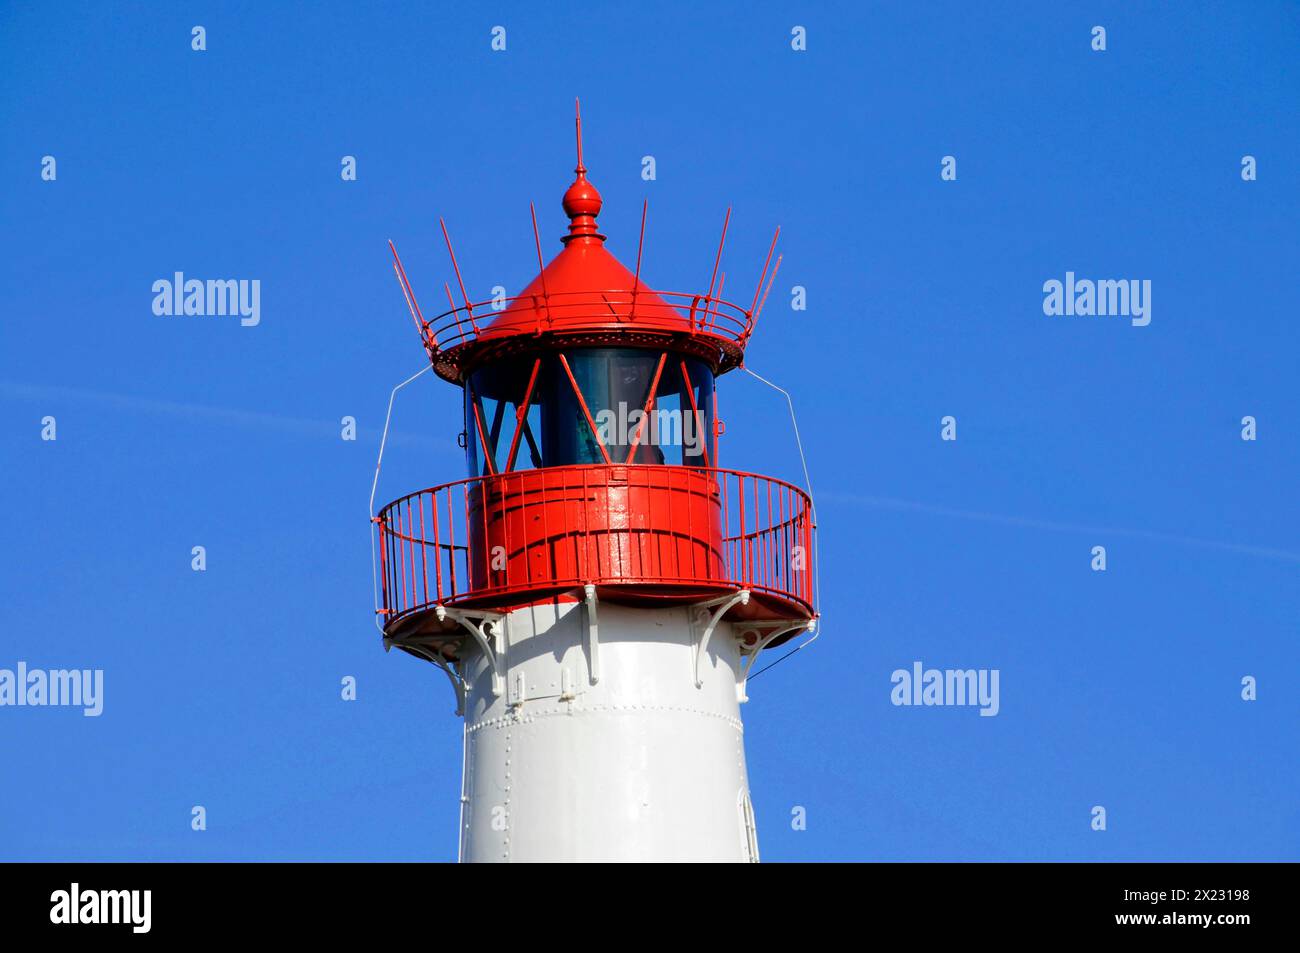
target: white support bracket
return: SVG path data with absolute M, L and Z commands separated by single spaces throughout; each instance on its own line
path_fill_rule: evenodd
M 599 645 L 597 606 L 597 597 L 595 584 L 588 583 L 584 585 L 583 590 L 585 598 L 590 681 L 593 685 L 599 682 L 600 676 Z
M 816 627 L 816 619 L 798 622 L 792 625 L 780 624 L 772 631 L 759 639 L 749 652 L 749 656 L 743 666 L 737 685 L 737 699 L 739 703 L 744 703 L 749 700 L 746 692 L 747 682 L 751 669 L 762 651 L 779 637 L 801 630 L 814 631 Z
M 468 612 L 437 605 L 435 609 L 435 615 L 440 622 L 450 618 L 462 626 L 477 642 L 492 670 L 492 692 L 494 697 L 500 697 L 504 690 L 504 681 L 502 669 L 504 650 L 501 637 L 504 618 L 502 614 L 483 611 Z M 476 623 L 472 617 L 478 618 L 480 622 Z
M 702 687 L 703 681 L 700 674 L 701 662 L 707 650 L 708 644 L 722 616 L 736 604 L 747 605 L 750 597 L 750 591 L 742 589 L 732 594 L 698 604 L 694 607 L 702 617 L 708 617 L 708 621 L 700 638 L 695 657 L 694 671 L 695 685 L 697 689 Z M 709 609 L 715 609 L 710 616 Z
M 466 695 L 464 680 L 447 661 L 442 655 L 438 646 L 426 644 L 424 640 L 394 640 L 385 636 L 383 642 L 385 651 L 388 652 L 395 645 L 432 663 L 438 667 L 447 675 L 455 692 L 457 705 L 455 713 L 458 717 L 464 715 Z
M 451 687 L 456 693 L 456 716 L 464 719 L 465 709 L 465 682 L 444 660 L 437 658 L 428 659 L 445 673 L 446 671 L 447 679 L 451 681 Z
M 459 717 L 463 717 L 465 713 L 466 690 L 463 679 L 443 660 L 428 653 L 421 653 L 432 662 L 445 672 L 455 691 L 457 704 L 455 714 Z

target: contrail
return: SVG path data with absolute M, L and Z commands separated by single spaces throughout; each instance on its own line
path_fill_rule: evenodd
M 293 417 L 263 412 L 249 411 L 72 388 L 33 385 L 0 380 L 0 392 L 17 399 L 36 400 L 67 400 L 103 404 L 129 411 L 185 418 L 199 418 L 233 426 L 278 430 L 303 436 L 338 436 L 339 424 L 329 421 Z M 451 444 L 419 435 L 393 433 L 389 439 L 404 445 L 421 445 L 445 449 Z M 364 432 L 371 432 L 378 438 L 378 428 L 366 428 Z M 360 436 L 364 429 L 358 426 L 357 431 Z
M 1057 532 L 1077 533 L 1098 536 L 1120 536 L 1215 549 L 1248 555 L 1300 563 L 1300 553 L 1285 550 L 1141 529 L 1094 526 L 966 510 L 900 499 L 823 491 L 818 498 L 834 503 L 916 512 L 940 516 Z

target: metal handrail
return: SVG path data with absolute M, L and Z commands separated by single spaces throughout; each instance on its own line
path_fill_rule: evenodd
M 621 323 L 633 324 L 639 319 L 684 321 L 691 332 L 718 337 L 743 347 L 754 329 L 754 316 L 750 310 L 722 298 L 694 293 L 641 289 L 635 292 L 626 289 L 587 290 L 523 295 L 472 302 L 448 310 L 420 323 L 426 345 L 434 352 L 447 352 L 479 339 L 494 321 L 516 304 L 530 307 L 537 317 L 533 333 L 540 334 L 550 329 L 557 318 L 566 322 Z M 652 294 L 666 302 L 662 304 L 645 301 Z
M 809 497 L 802 489 L 784 480 L 730 469 L 637 464 L 563 466 L 474 477 L 409 493 L 390 502 L 374 519 L 379 545 L 380 615 L 385 626 L 430 606 L 489 601 L 586 585 L 746 589 L 769 595 L 814 616 L 815 520 Z M 616 526 L 595 501 L 612 490 L 644 493 L 651 510 Z M 504 564 L 491 550 L 490 540 L 506 551 Z M 563 507 L 561 525 L 555 525 L 557 507 Z M 520 527 L 530 527 L 528 536 L 520 538 Z

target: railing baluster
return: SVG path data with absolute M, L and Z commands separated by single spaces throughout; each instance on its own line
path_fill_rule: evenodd
M 388 565 L 386 550 L 388 544 L 386 531 L 385 514 L 382 510 L 376 524 L 379 536 L 380 573 L 382 596 L 381 606 L 383 615 L 387 616 L 389 608 Z
M 435 568 L 436 602 L 440 604 L 443 600 L 442 547 L 439 525 L 437 489 L 429 491 L 431 515 L 432 515 Z
M 719 557 L 722 561 L 719 576 L 726 578 L 730 576 L 733 561 L 730 554 L 730 547 L 729 538 L 731 534 L 730 503 L 730 486 L 726 478 L 726 474 L 715 469 L 711 471 L 711 476 L 718 486 L 723 508 L 723 526 Z
M 699 475 L 694 470 L 684 471 L 685 495 L 688 512 L 688 529 L 687 542 L 690 559 L 690 579 L 698 579 L 696 552 L 698 548 L 698 541 L 694 531 L 694 515 L 696 507 L 700 502 L 696 488 L 699 484 Z M 708 498 L 706 492 L 703 501 L 707 510 Z M 708 522 L 706 518 L 706 527 Z
M 794 558 L 793 549 L 796 543 L 796 515 L 798 502 L 791 487 L 786 489 L 786 509 L 787 513 L 785 521 L 784 540 L 785 590 L 796 591 L 794 585 L 795 580 L 793 572 Z
M 785 515 L 789 509 L 789 504 L 793 502 L 790 498 L 790 491 L 784 486 L 776 493 L 777 505 L 776 517 L 780 520 L 780 535 L 776 539 L 776 565 L 780 570 L 780 574 L 777 578 L 781 585 L 781 589 L 789 589 L 790 573 L 790 532 L 789 521 Z
M 490 589 L 493 583 L 491 572 L 492 552 L 491 539 L 489 535 L 489 525 L 488 512 L 492 495 L 491 491 L 496 489 L 496 478 L 486 478 L 479 483 L 480 508 L 482 521 L 481 547 L 482 551 L 481 556 L 485 560 L 482 577 L 486 586 Z M 467 546 L 472 542 L 472 537 L 467 534 Z M 472 572 L 470 576 L 472 581 Z
M 666 534 L 659 528 L 659 521 L 652 512 L 645 528 L 635 526 L 629 519 L 629 558 L 634 537 L 637 545 L 638 558 L 641 562 L 635 575 L 640 578 L 677 578 L 676 542 L 670 526 Z M 650 469 L 639 473 L 644 477 L 644 491 L 647 504 L 653 499 L 667 501 L 667 511 L 670 516 L 674 513 L 673 496 L 676 491 L 672 484 L 671 473 L 663 484 L 663 494 L 656 492 L 659 485 L 656 479 L 660 474 Z M 647 561 L 642 554 L 647 543 L 651 546 L 651 557 Z M 629 479 L 629 488 L 635 482 L 637 473 Z M 632 509 L 629 505 L 629 517 Z
M 508 475 L 499 480 L 498 502 L 494 517 L 498 522 L 498 529 L 495 531 L 500 540 L 499 544 L 503 550 L 502 568 L 498 572 L 501 579 L 493 584 L 500 587 L 509 587 L 510 569 L 512 560 L 511 535 L 511 528 L 514 521 L 513 498 L 510 493 Z M 489 560 L 489 570 L 491 570 L 491 560 Z
M 401 610 L 400 597 L 397 572 L 400 542 L 400 528 L 396 534 L 392 532 L 392 515 L 390 511 L 389 524 L 390 528 L 389 555 L 388 561 L 391 580 L 391 586 L 390 590 L 393 603 L 393 615 L 399 614 Z
M 738 557 L 740 565 L 740 581 L 743 585 L 749 583 L 746 560 L 747 548 L 745 544 L 746 524 L 744 478 L 737 474 L 738 496 L 738 509 L 739 531 L 737 536 L 738 546 Z
M 651 520 L 647 526 L 635 528 L 639 542 L 649 542 L 652 546 L 653 555 L 649 565 L 643 564 L 638 575 L 642 577 L 659 578 L 680 578 L 680 562 L 676 539 L 672 526 L 668 528 L 667 533 L 657 530 L 657 521 Z M 673 473 L 660 471 L 666 468 L 657 467 L 644 471 L 646 499 L 659 498 L 667 502 L 667 508 L 669 515 L 675 512 L 674 502 L 677 489 L 673 484 Z
M 656 546 L 656 555 L 658 562 L 657 572 L 660 578 L 683 579 L 678 536 L 674 527 L 669 526 L 666 532 L 655 533 L 653 529 L 647 530 L 660 538 Z M 668 510 L 670 514 L 676 511 L 674 504 L 679 488 L 674 485 L 674 473 L 670 470 L 665 470 L 663 484 L 664 489 L 663 498 L 668 501 Z M 658 485 L 657 477 L 661 476 L 657 469 L 646 473 L 647 495 L 651 493 L 651 481 Z M 688 527 L 690 524 L 690 500 L 686 499 Z
M 519 522 L 524 532 L 518 544 L 521 557 L 523 561 L 524 577 L 527 584 L 531 586 L 534 581 L 534 575 L 529 547 L 529 537 L 528 528 L 530 524 L 530 511 L 534 502 L 528 497 L 525 478 L 521 476 L 517 481 L 517 486 Z M 543 497 L 542 505 L 543 521 L 545 518 L 545 502 Z
M 450 582 L 450 589 L 449 598 L 454 599 L 459 593 L 456 576 L 455 522 L 455 511 L 453 505 L 453 493 L 450 487 L 447 494 L 449 544 L 448 555 Z
M 416 589 L 416 547 L 414 533 L 414 520 L 412 516 L 411 498 L 407 497 L 406 505 L 409 545 L 410 598 L 410 607 L 414 608 L 417 604 Z
M 604 508 L 607 549 L 610 555 L 609 568 L 618 565 L 621 572 L 625 562 L 622 557 L 623 552 L 620 539 L 619 553 L 620 557 L 616 564 L 613 557 L 613 534 L 610 503 L 611 485 L 607 480 L 605 486 L 605 503 Z M 625 482 L 623 492 L 627 493 L 627 486 Z
M 400 567 L 400 611 L 404 611 L 408 606 L 406 595 L 406 550 L 404 540 L 402 515 L 401 510 L 401 502 L 397 506 L 398 532 Z
M 420 537 L 420 551 L 423 585 L 421 605 L 427 605 L 429 601 L 428 594 L 428 546 L 425 534 L 424 520 L 423 493 L 416 496 L 419 513 Z
M 580 509 L 582 516 L 582 534 L 584 558 L 576 568 L 580 576 L 587 576 L 589 581 L 594 581 L 597 575 L 599 551 L 598 544 L 596 550 L 596 557 L 592 556 L 591 550 L 594 540 L 590 529 L 588 492 L 587 469 L 581 472 L 581 504 Z M 576 561 L 578 549 L 575 545 L 574 552 Z
M 812 579 L 813 575 L 811 561 L 813 557 L 813 548 L 811 543 L 812 525 L 812 517 L 810 503 L 805 499 L 802 503 L 802 533 L 804 549 L 803 554 L 803 563 L 805 567 L 801 584 L 805 601 L 811 605 L 813 601 L 812 594 Z
M 548 476 L 543 470 L 541 478 L 541 493 L 537 505 L 541 506 L 543 533 L 541 543 L 543 560 L 545 558 L 547 575 L 554 576 L 556 563 L 554 555 L 555 551 L 552 547 L 550 529 L 550 505 L 551 501 L 548 486 Z M 533 556 L 531 551 L 532 543 L 531 539 L 524 543 L 529 567 L 529 580 L 533 579 L 532 572 Z M 560 499 L 563 506 L 566 494 L 561 491 Z M 574 547 L 574 558 L 577 563 L 577 551 Z M 569 539 L 565 538 L 564 545 L 568 545 Z

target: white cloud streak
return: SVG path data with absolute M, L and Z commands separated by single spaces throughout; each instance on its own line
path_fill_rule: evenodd
M 1143 529 L 1097 526 L 968 510 L 894 498 L 831 492 L 822 492 L 818 498 L 819 502 L 894 510 L 1039 530 L 1087 535 L 1097 538 L 1124 537 L 1221 550 L 1252 556 L 1300 563 L 1300 553 L 1280 549 Z

